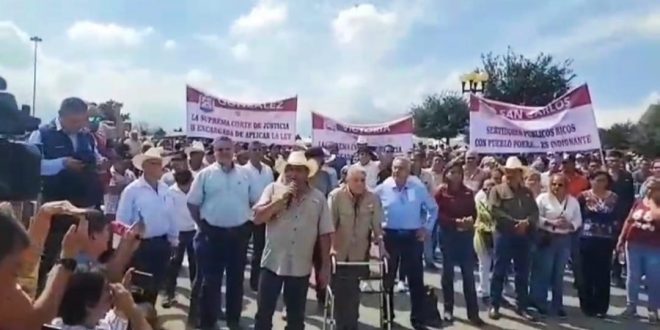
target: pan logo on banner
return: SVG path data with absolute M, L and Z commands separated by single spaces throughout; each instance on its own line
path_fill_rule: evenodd
M 215 138 L 222 135 L 229 137 L 238 142 L 249 142 L 257 140 L 266 144 L 292 145 L 295 141 L 296 129 L 297 98 L 291 98 L 279 101 L 254 104 L 247 104 L 218 98 L 191 87 L 187 86 L 186 91 L 187 133 L 188 137 L 207 138 Z
M 558 152 L 573 152 L 600 149 L 601 145 L 590 95 L 587 85 L 583 85 L 568 92 L 544 107 L 532 107 L 522 106 L 491 100 L 475 95 L 470 95 L 470 149 L 480 153 L 525 153 Z
M 339 149 L 340 156 L 350 158 L 357 150 L 357 143 L 358 137 L 363 137 L 369 146 L 373 146 L 379 149 L 391 144 L 395 149 L 395 153 L 404 153 L 412 149 L 413 143 L 413 124 L 412 117 L 408 116 L 386 123 L 366 125 L 349 124 L 343 123 L 317 113 L 312 112 L 312 140 L 315 145 L 326 147 L 331 144 L 337 144 Z

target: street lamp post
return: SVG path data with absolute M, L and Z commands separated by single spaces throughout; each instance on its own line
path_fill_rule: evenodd
M 32 116 L 34 116 L 36 112 L 35 106 L 36 100 L 36 89 L 37 67 L 37 53 L 38 43 L 43 41 L 44 40 L 37 36 L 34 36 L 29 39 L 34 43 L 34 48 L 33 79 L 33 83 L 32 104 Z
M 461 80 L 462 90 L 463 93 L 479 93 L 477 92 L 483 93 L 485 89 L 486 84 L 490 76 L 485 72 L 476 71 L 471 73 L 461 76 Z

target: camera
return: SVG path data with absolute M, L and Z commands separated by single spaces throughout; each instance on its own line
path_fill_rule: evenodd
M 40 179 L 41 151 L 36 147 L 25 142 L 27 133 L 36 130 L 40 123 L 40 119 L 30 116 L 30 106 L 24 105 L 19 109 L 14 95 L 6 91 L 7 87 L 6 81 L 0 76 L 0 200 L 9 201 L 20 201 L 37 199 L 41 184 Z

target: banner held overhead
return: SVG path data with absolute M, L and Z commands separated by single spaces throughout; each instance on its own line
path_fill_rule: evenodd
M 412 149 L 413 143 L 413 132 L 414 128 L 413 123 L 412 116 L 406 116 L 386 123 L 363 125 L 343 123 L 317 113 L 312 112 L 312 139 L 314 145 L 326 147 L 332 143 L 336 143 L 339 148 L 339 155 L 346 157 L 350 157 L 357 151 L 357 140 L 360 136 L 364 138 L 369 145 L 377 148 L 381 148 L 387 145 L 393 145 L 396 153 L 405 153 Z
M 212 96 L 187 85 L 186 89 L 187 109 L 186 128 L 187 136 L 195 138 L 215 138 L 219 136 L 226 136 L 237 142 L 244 142 L 259 141 L 266 144 L 292 145 L 295 141 L 296 127 L 297 97 L 272 102 L 249 104 L 232 101 Z
M 601 145 L 590 95 L 586 84 L 573 89 L 544 107 L 528 107 L 490 100 L 474 94 L 470 96 L 470 149 L 480 153 L 529 153 L 552 152 L 573 152 L 600 149 Z

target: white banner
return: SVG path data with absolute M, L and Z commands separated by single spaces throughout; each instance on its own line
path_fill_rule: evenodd
M 207 138 L 215 138 L 219 136 L 226 136 L 237 142 L 245 142 L 258 141 L 265 144 L 291 145 L 295 143 L 296 127 L 297 98 L 292 98 L 271 102 L 255 104 L 246 104 L 218 98 L 191 87 L 187 86 L 186 90 L 187 106 L 186 130 L 188 137 Z
M 480 153 L 532 153 L 559 152 L 574 152 L 600 149 L 601 145 L 590 96 L 587 85 L 583 85 L 568 92 L 544 107 L 528 107 L 490 100 L 476 95 L 470 95 L 470 149 Z
M 412 149 L 413 143 L 413 124 L 412 117 L 408 116 L 386 123 L 366 125 L 349 124 L 343 123 L 337 121 L 319 114 L 312 112 L 312 139 L 314 145 L 326 147 L 331 143 L 335 143 L 339 146 L 339 155 L 349 158 L 357 151 L 357 141 L 358 137 L 363 137 L 369 146 L 373 146 L 378 149 L 391 144 L 395 149 L 395 153 L 405 153 Z

